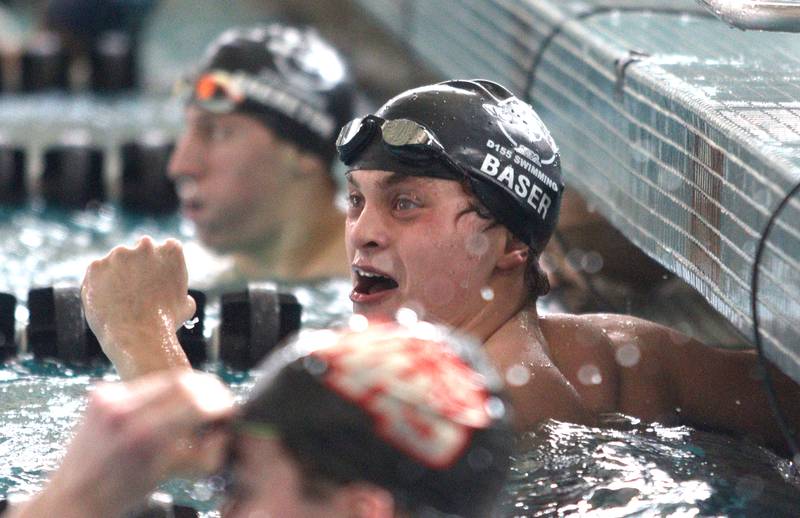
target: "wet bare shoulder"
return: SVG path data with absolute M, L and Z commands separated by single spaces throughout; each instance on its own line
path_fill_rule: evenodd
M 619 387 L 619 411 L 647 419 L 673 423 L 676 417 L 673 412 L 676 406 L 677 396 L 674 383 L 671 378 L 668 355 L 676 350 L 673 345 L 690 342 L 690 338 L 679 332 L 653 322 L 626 315 L 610 314 L 593 314 L 579 317 L 591 328 L 603 334 L 610 344 L 614 363 L 617 367 Z
M 565 376 L 576 388 L 589 408 L 596 412 L 608 412 L 617 411 L 618 403 L 619 379 L 618 366 L 615 362 L 615 353 L 613 343 L 609 337 L 607 331 L 599 322 L 579 315 L 559 314 L 552 314 L 540 317 L 540 326 L 545 337 L 551 358 Z

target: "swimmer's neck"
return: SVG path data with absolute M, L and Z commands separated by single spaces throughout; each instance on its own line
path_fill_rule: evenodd
M 498 283 L 489 283 L 495 294 L 504 294 L 504 296 L 497 296 L 484 306 L 480 311 L 454 326 L 475 337 L 488 346 L 498 340 L 502 340 L 510 330 L 524 329 L 528 335 L 532 336 L 543 343 L 544 338 L 539 327 L 539 319 L 535 301 L 530 300 L 523 283 L 514 283 L 510 285 L 503 286 L 504 281 L 502 280 Z

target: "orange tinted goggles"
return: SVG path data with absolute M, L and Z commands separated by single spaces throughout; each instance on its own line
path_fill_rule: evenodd
M 234 80 L 229 75 L 216 72 L 210 72 L 202 75 L 195 81 L 192 94 L 193 101 L 198 103 L 211 111 L 229 111 L 233 109 L 244 101 L 246 97 L 244 93 Z

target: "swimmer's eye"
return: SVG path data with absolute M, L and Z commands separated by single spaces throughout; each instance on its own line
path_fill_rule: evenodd
M 394 210 L 399 211 L 407 211 L 423 207 L 419 201 L 407 196 L 400 196 L 395 199 L 393 206 Z
M 211 141 L 224 141 L 229 139 L 235 134 L 235 130 L 229 126 L 225 125 L 217 124 L 212 130 L 209 135 Z
M 347 204 L 348 208 L 352 209 L 356 209 L 360 208 L 363 203 L 363 198 L 360 194 L 356 193 L 349 193 L 347 197 Z
M 212 121 L 200 126 L 199 130 L 204 139 L 210 142 L 222 142 L 232 137 L 235 133 L 235 129 L 229 125 L 220 122 Z

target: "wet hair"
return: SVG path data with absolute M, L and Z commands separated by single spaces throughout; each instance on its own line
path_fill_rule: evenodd
M 466 518 L 491 517 L 499 492 L 507 476 L 512 439 L 508 401 L 500 390 L 503 385 L 476 344 L 430 324 L 419 324 L 420 333 L 395 324 L 359 333 L 339 333 L 334 346 L 316 344 L 317 349 L 309 353 L 309 337 L 303 345 L 294 344 L 267 360 L 262 378 L 244 408 L 242 420 L 274 427 L 284 449 L 299 464 L 303 495 L 312 500 L 323 500 L 339 487 L 358 482 L 373 484 L 392 493 L 398 511 L 412 517 L 459 516 Z M 439 442 L 414 437 L 414 416 L 434 419 L 433 433 L 444 428 L 456 435 L 436 435 Z M 427 380 L 435 380 L 433 389 L 416 393 L 408 392 L 409 379 L 418 374 Z M 384 413 L 368 404 L 376 394 L 371 391 L 376 388 L 384 405 L 400 405 L 403 413 Z M 353 399 L 347 388 L 369 389 L 364 399 Z M 403 350 L 424 351 L 421 361 L 405 356 Z M 446 405 L 454 390 L 457 406 Z M 380 386 L 361 385 L 369 377 Z M 452 444 L 448 438 L 458 437 L 460 442 Z M 425 370 L 442 368 L 442 373 Z

